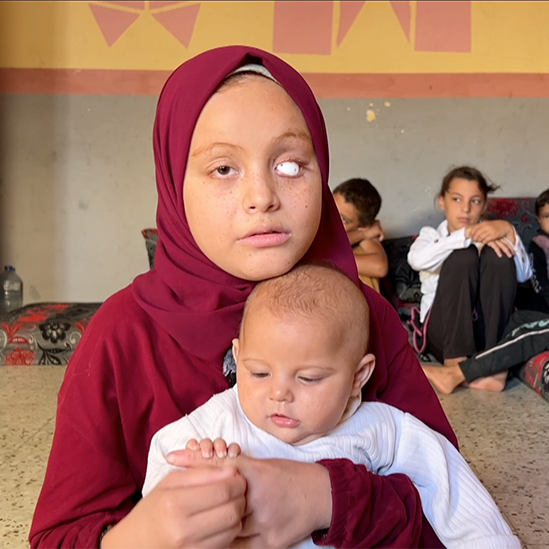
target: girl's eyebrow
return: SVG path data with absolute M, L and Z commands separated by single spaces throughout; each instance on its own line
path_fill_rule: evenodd
M 308 133 L 299 131 L 289 131 L 273 139 L 272 142 L 275 145 L 281 142 L 286 140 L 295 138 L 304 141 L 308 143 L 312 143 L 312 139 Z
M 463 197 L 463 195 L 458 192 L 449 190 L 448 193 L 454 195 L 461 197 Z M 481 193 L 476 195 L 474 195 L 470 198 L 478 198 L 482 197 Z
M 219 142 L 215 142 L 210 144 L 199 147 L 191 153 L 191 157 L 196 157 L 200 156 L 204 154 L 210 153 L 216 148 L 222 147 L 226 147 L 231 148 L 235 150 L 242 150 L 242 147 L 231 143 Z

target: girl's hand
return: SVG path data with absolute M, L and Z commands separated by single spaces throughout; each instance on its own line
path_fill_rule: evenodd
M 486 245 L 490 247 L 494 250 L 498 257 L 502 258 L 504 254 L 511 259 L 515 255 L 514 248 L 510 241 L 505 238 L 488 242 Z
M 199 442 L 195 439 L 190 439 L 186 445 L 186 449 L 192 451 L 199 451 L 204 459 L 208 459 L 214 457 L 214 453 L 217 458 L 226 458 L 224 457 L 234 458 L 241 454 L 241 447 L 236 443 L 231 443 L 229 446 L 224 439 L 218 438 L 212 442 L 211 439 L 203 439 Z
M 246 482 L 243 476 L 239 474 L 235 467 L 200 467 L 173 472 L 168 475 L 144 498 L 139 502 L 127 516 L 105 534 L 101 543 L 101 549 L 118 548 L 197 548 L 213 548 L 228 547 L 242 531 L 242 520 L 246 504 Z
M 329 528 L 331 520 L 332 510 L 331 486 L 328 471 L 322 465 L 275 459 L 260 460 L 241 455 L 235 461 L 239 471 L 247 480 L 247 506 L 242 531 L 231 547 L 248 547 L 257 548 L 288 547 L 306 538 L 316 530 Z M 190 468 L 199 466 L 204 462 L 200 453 L 183 450 L 168 454 L 167 459 L 170 464 Z
M 467 226 L 465 232 L 465 236 L 472 239 L 474 242 L 478 242 L 486 244 L 493 241 L 507 238 L 513 246 L 515 243 L 515 235 L 513 227 L 509 222 L 502 220 L 493 220 Z

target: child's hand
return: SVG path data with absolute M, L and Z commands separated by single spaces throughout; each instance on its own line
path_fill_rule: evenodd
M 501 239 L 495 240 L 487 243 L 486 245 L 492 248 L 495 252 L 497 256 L 501 258 L 504 253 L 507 257 L 511 258 L 515 255 L 514 248 L 510 241 L 506 237 Z
M 491 242 L 507 238 L 511 245 L 514 245 L 515 237 L 513 227 L 509 222 L 502 220 L 493 220 L 467 226 L 465 232 L 465 236 L 470 238 L 475 242 L 487 244 Z
M 369 227 L 364 227 L 359 229 L 362 233 L 363 237 L 362 240 L 376 240 L 380 242 L 385 238 L 385 234 L 382 228 L 380 221 L 376 219 Z
M 224 457 L 234 458 L 241 454 L 241 447 L 236 443 L 231 443 L 229 446 L 224 439 L 218 438 L 212 442 L 211 439 L 202 439 L 200 442 L 195 439 L 191 439 L 187 442 L 186 447 L 187 450 L 195 451 L 199 451 L 204 459 L 209 459 L 215 456 L 218 458 L 226 458 Z

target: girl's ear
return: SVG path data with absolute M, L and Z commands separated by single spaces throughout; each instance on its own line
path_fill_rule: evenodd
M 351 395 L 355 397 L 360 396 L 362 387 L 365 385 L 370 378 L 374 370 L 375 364 L 375 358 L 373 354 L 369 353 L 362 358 L 357 367 L 354 378 L 353 383 Z
M 445 211 L 444 202 L 444 197 L 441 195 L 439 195 L 437 200 L 437 204 L 440 210 Z
M 239 348 L 239 343 L 240 345 L 239 339 L 236 338 L 232 340 L 232 348 L 233 354 L 235 361 L 236 362 L 238 358 Z

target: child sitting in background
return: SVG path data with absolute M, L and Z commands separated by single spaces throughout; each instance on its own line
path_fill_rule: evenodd
M 378 475 L 403 474 L 410 478 L 420 494 L 423 511 L 445 547 L 489 549 L 520 548 L 520 542 L 512 533 L 489 494 L 451 443 L 411 415 L 379 402 L 361 403 L 361 391 L 374 371 L 375 357 L 368 351 L 369 329 L 369 309 L 363 293 L 346 275 L 330 267 L 319 265 L 303 265 L 282 276 L 259 283 L 247 300 L 238 339 L 233 340 L 238 385 L 214 397 L 190 414 L 158 431 L 151 443 L 143 495 L 147 494 L 170 473 L 178 470 L 168 453 L 180 449 L 196 450 L 203 458 L 228 458 L 226 463 L 238 467 L 239 452 L 258 458 L 281 458 L 310 462 L 326 459 L 346 458 L 365 465 Z M 298 546 L 316 547 L 309 538 Z
M 531 260 L 533 269 L 532 280 L 532 285 L 541 303 L 541 310 L 545 312 L 549 312 L 549 188 L 538 196 L 535 203 L 536 214 L 540 227 L 536 236 L 535 235 L 529 245 L 529 253 Z
M 379 292 L 380 288 L 379 279 L 387 275 L 388 269 L 388 259 L 381 242 L 385 236 L 380 223 L 376 218 L 381 206 L 381 197 L 373 185 L 367 179 L 354 178 L 346 181 L 337 186 L 333 192 L 334 198 L 354 253 L 360 278 L 366 284 Z
M 528 256 L 520 239 L 511 223 L 503 220 L 481 221 L 486 207 L 488 193 L 495 191 L 498 187 L 489 183 L 480 170 L 463 165 L 452 170 L 444 177 L 437 203 L 447 218 L 436 228 L 424 226 L 408 252 L 408 261 L 412 268 L 420 272 L 422 297 L 420 321 L 427 324 L 427 350 L 448 368 L 423 365 L 424 373 L 440 392 L 447 393 L 453 390 L 447 382 L 447 374 L 478 351 L 495 346 L 500 339 L 512 313 L 518 281 L 523 282 L 531 277 L 531 268 Z M 469 383 L 470 387 L 500 391 L 505 387 L 507 370 Z M 478 318 L 474 323 L 474 312 Z

